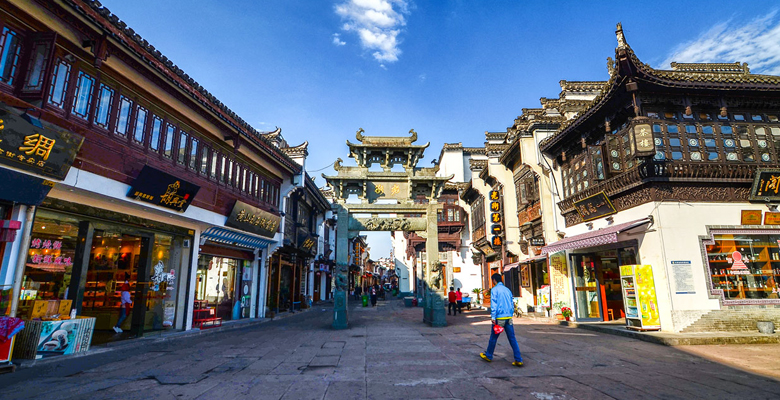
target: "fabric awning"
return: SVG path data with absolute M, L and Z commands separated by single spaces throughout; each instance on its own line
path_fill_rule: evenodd
M 520 262 L 523 263 L 529 263 L 544 260 L 548 259 L 547 258 L 547 254 L 544 254 L 532 257 L 531 257 Z
M 214 242 L 251 248 L 263 249 L 276 242 L 276 241 L 263 238 L 245 233 L 232 230 L 220 227 L 212 227 L 201 233 L 201 238 L 205 238 Z
M 504 272 L 506 272 L 512 269 L 517 267 L 517 266 L 521 263 L 518 262 L 514 263 L 508 264 L 504 266 Z
M 618 242 L 617 236 L 621 232 L 632 229 L 645 224 L 652 222 L 651 217 L 642 219 L 603 228 L 596 231 L 589 232 L 560 240 L 542 248 L 542 254 L 549 254 L 565 250 L 584 248 L 614 243 Z

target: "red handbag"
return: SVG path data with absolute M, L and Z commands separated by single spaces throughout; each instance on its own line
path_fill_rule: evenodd
M 498 335 L 504 331 L 504 328 L 497 324 L 494 324 L 493 327 L 493 332 L 497 335 Z

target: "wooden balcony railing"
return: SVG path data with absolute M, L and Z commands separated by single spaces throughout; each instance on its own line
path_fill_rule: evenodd
M 559 202 L 558 206 L 562 213 L 574 210 L 573 203 L 604 191 L 609 197 L 649 182 L 679 182 L 748 183 L 752 182 L 757 168 L 779 168 L 779 164 L 757 164 L 714 162 L 659 162 L 654 161 L 641 164 L 621 174 L 594 185 L 582 191 Z

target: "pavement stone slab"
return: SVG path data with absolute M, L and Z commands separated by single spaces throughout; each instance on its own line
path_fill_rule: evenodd
M 399 300 L 389 300 L 368 312 L 350 313 L 350 329 L 335 331 L 329 328 L 332 316 L 329 312 L 297 313 L 283 319 L 208 335 L 185 336 L 147 345 L 55 360 L 19 368 L 15 374 L 0 375 L 0 400 L 47 398 L 132 399 L 150 400 L 159 398 L 236 400 L 241 399 L 519 399 L 546 400 L 575 399 L 780 399 L 780 344 L 706 346 L 697 348 L 664 346 L 631 338 L 569 327 L 526 318 L 514 319 L 525 367 L 511 367 L 512 353 L 506 339 L 499 339 L 493 363 L 484 362 L 478 356 L 488 345 L 490 319 L 484 311 L 472 311 L 448 319 L 449 327 L 431 328 L 421 322 L 422 308 L 404 308 Z

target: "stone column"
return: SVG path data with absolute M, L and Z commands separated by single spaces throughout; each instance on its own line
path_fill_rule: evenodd
M 429 204 L 427 212 L 427 227 L 426 250 L 427 258 L 426 279 L 427 287 L 425 300 L 427 323 L 434 327 L 442 327 L 446 326 L 446 306 L 444 298 L 444 287 L 447 284 L 443 280 L 442 266 L 438 266 L 439 260 L 438 227 L 438 223 L 437 212 L 441 205 L 435 204 Z
M 347 303 L 349 290 L 348 285 L 348 266 L 349 246 L 348 242 L 349 230 L 349 211 L 340 205 L 334 205 L 334 210 L 337 214 L 336 247 L 336 264 L 334 273 L 335 283 L 333 290 L 334 292 L 334 314 L 332 326 L 335 329 L 348 329 Z

